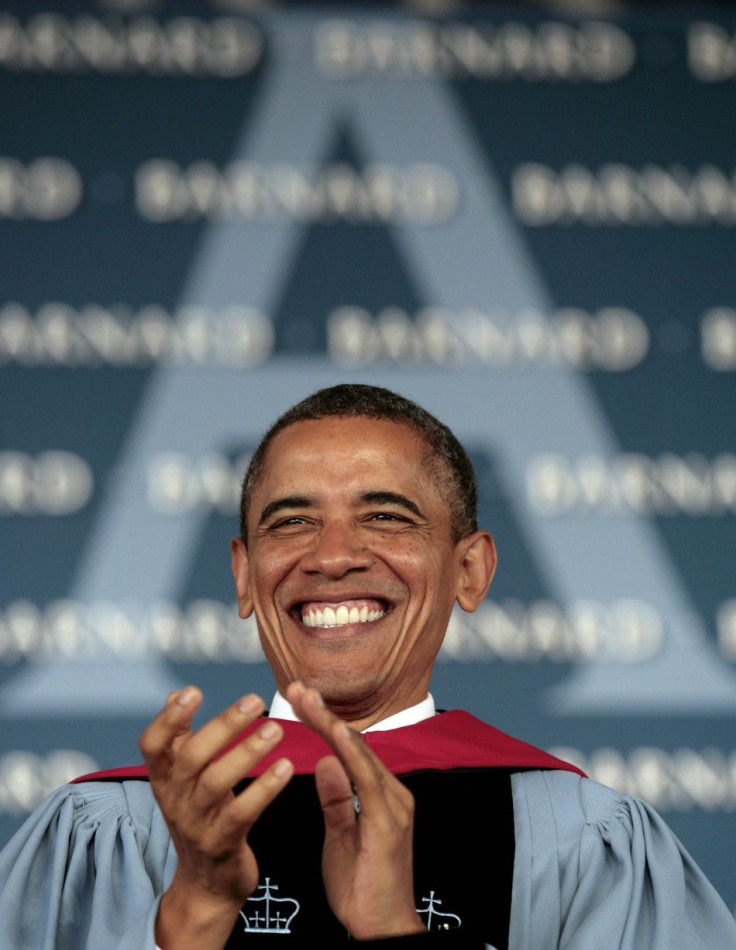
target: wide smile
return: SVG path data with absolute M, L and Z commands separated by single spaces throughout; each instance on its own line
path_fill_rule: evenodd
M 371 598 L 360 598 L 335 601 L 303 601 L 296 605 L 292 612 L 303 625 L 309 628 L 336 628 L 350 625 L 371 623 L 381 619 L 390 611 L 391 606 L 386 600 Z

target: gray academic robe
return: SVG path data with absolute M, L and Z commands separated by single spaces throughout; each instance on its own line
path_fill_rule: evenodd
M 573 767 L 500 732 L 457 709 L 407 727 L 366 734 L 366 739 L 396 775 L 416 777 L 452 773 L 462 776 L 464 790 L 479 777 L 477 801 L 446 801 L 442 815 L 462 814 L 470 823 L 457 851 L 455 878 L 473 877 L 477 895 L 474 913 L 482 920 L 497 884 L 495 862 L 508 864 L 510 905 L 507 909 L 509 950 L 736 950 L 736 921 L 708 880 L 657 812 L 642 800 L 616 792 L 589 779 Z M 5 950 L 155 950 L 154 924 L 159 898 L 173 877 L 177 859 L 168 831 L 141 766 L 87 777 L 58 789 L 33 813 L 0 854 L 0 949 Z M 507 853 L 482 829 L 494 827 L 483 813 L 488 775 L 501 789 L 508 775 L 511 852 Z M 301 724 L 283 722 L 287 735 L 274 755 L 287 754 L 295 760 L 296 773 L 308 776 L 317 757 L 330 751 Z M 446 947 L 495 947 L 454 928 L 453 906 L 438 906 L 434 921 L 448 921 L 440 938 Z M 288 950 L 288 939 L 273 931 L 271 947 Z M 419 950 L 431 943 L 420 938 L 404 938 Z M 319 947 L 319 934 L 309 937 Z M 478 835 L 472 815 L 478 815 Z

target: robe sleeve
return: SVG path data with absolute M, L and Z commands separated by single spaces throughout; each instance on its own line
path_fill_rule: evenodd
M 0 853 L 0 947 L 30 950 L 154 950 L 154 922 L 159 898 L 170 881 L 177 860 L 164 822 L 146 782 L 128 781 L 119 783 L 93 782 L 61 787 L 35 810 Z
M 509 950 L 694 950 L 736 950 L 736 921 L 719 894 L 660 815 L 643 800 L 618 793 L 591 780 L 567 772 L 533 771 L 513 776 L 516 845 Z

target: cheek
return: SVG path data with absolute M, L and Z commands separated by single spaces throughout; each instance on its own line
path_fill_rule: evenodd
M 412 588 L 424 591 L 434 590 L 436 597 L 436 592 L 451 582 L 452 565 L 450 560 L 441 556 L 435 549 L 416 542 L 410 542 L 397 550 L 389 544 L 380 554 L 396 573 Z
M 299 562 L 301 555 L 293 550 L 286 551 L 283 547 L 261 549 L 251 568 L 251 585 L 254 596 L 262 601 L 269 601 L 273 599 L 281 585 L 288 582 L 292 572 Z
M 277 586 L 282 575 L 282 571 L 279 564 L 273 560 L 269 561 L 265 560 L 263 565 L 251 572 L 251 587 L 254 597 L 258 600 L 268 600 Z

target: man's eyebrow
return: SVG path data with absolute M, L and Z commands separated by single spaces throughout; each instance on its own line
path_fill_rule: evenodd
M 307 496 L 296 495 L 294 496 L 286 496 L 275 500 L 267 504 L 261 513 L 258 524 L 261 525 L 275 513 L 285 509 L 290 509 L 310 507 L 314 505 L 314 498 Z
M 418 517 L 423 518 L 425 517 L 422 511 L 415 503 L 405 496 L 401 494 L 389 491 L 370 491 L 362 494 L 361 499 L 366 502 L 374 504 L 387 504 L 402 507 L 410 511 Z

